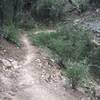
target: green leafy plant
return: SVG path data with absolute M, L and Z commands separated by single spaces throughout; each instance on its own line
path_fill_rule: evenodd
M 100 47 L 96 47 L 98 48 L 94 48 L 90 55 L 89 60 L 90 66 L 91 64 L 90 68 L 92 72 L 93 73 L 95 73 L 93 74 L 99 78 L 100 78 Z
M 87 78 L 88 74 L 88 65 L 87 65 L 83 62 L 82 61 L 78 63 L 76 62 L 71 62 L 70 59 L 67 63 L 66 75 L 70 80 L 72 87 L 72 89 L 77 89 L 77 87 L 80 83 L 85 82 L 83 81 Z
M 20 45 L 19 40 L 19 33 L 17 28 L 12 24 L 8 26 L 4 26 L 4 33 L 6 33 L 4 37 L 9 41 L 11 41 L 11 42 L 16 44 L 18 47 Z
M 51 51 L 52 50 L 53 53 L 56 54 L 65 61 L 67 61 L 69 59 L 76 61 L 78 61 L 82 60 L 86 58 L 88 58 L 88 56 L 90 52 L 92 47 L 91 42 L 90 40 L 88 31 L 85 30 L 79 27 L 72 24 L 66 24 L 68 25 L 64 25 L 57 29 L 59 30 L 57 32 L 47 33 L 49 32 L 44 33 L 46 32 L 39 33 L 36 35 L 31 37 L 33 43 L 37 45 L 40 45 L 48 47 Z
M 86 10 L 88 6 L 89 0 L 72 0 L 73 4 L 82 12 Z

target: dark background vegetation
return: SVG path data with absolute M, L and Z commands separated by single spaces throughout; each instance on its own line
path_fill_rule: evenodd
M 38 21 L 43 21 L 54 20 L 58 20 L 65 15 L 67 8 L 66 10 L 66 5 L 69 3 L 71 3 L 74 7 L 80 11 L 84 11 L 89 6 L 95 6 L 96 8 L 97 4 L 99 7 L 99 3 L 100 1 L 98 0 L 0 0 L 0 25 L 3 26 L 4 24 L 8 24 L 11 23 L 16 24 L 14 25 L 21 23 L 19 24 L 23 24 L 23 25 L 28 23 L 28 21 L 31 25 L 33 23 L 30 21 L 34 21 L 33 22 L 37 20 Z

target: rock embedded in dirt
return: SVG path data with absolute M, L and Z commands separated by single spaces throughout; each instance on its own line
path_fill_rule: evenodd
M 37 62 L 40 63 L 41 63 L 41 60 L 40 59 L 36 59 Z
M 3 52 L 4 50 L 4 53 L 7 52 L 4 48 Z
M 99 13 L 100 11 L 100 9 L 96 9 L 96 12 Z
M 4 69 L 11 69 L 12 65 L 9 61 L 5 59 L 1 59 L 2 62 L 4 66 Z
M 11 62 L 15 61 L 14 60 L 13 58 L 8 58 L 7 60 Z
M 17 61 L 13 60 L 11 63 L 12 65 L 15 69 L 19 67 Z
M 0 59 L 1 63 L 2 62 L 4 70 L 9 69 L 15 68 L 15 69 L 20 67 L 20 65 L 18 65 L 17 61 L 12 58 L 8 58 L 6 59 Z
M 74 21 L 74 25 L 76 25 L 80 23 L 81 19 L 75 19 Z
M 95 93 L 96 97 L 100 99 L 100 86 L 97 86 L 95 89 Z
M 77 90 L 83 94 L 85 94 L 85 89 L 81 87 L 77 88 Z

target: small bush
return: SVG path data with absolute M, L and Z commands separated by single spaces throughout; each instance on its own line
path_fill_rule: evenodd
M 100 0 L 90 0 L 90 4 L 95 4 L 96 7 L 100 7 Z
M 18 47 L 19 45 L 19 36 L 18 29 L 12 24 L 8 26 L 4 26 L 4 33 L 6 33 L 4 37 L 9 41 L 11 41 L 13 43 L 17 44 Z
M 77 8 L 82 12 L 86 10 L 88 6 L 89 0 L 72 0 L 72 1 Z
M 91 64 L 90 68 L 92 72 L 93 73 L 98 77 L 100 78 L 100 47 L 93 49 L 93 51 L 92 51 L 90 56 L 89 59 L 89 63 Z
M 45 46 L 43 45 L 48 46 L 49 43 L 51 39 L 58 37 L 57 36 L 57 34 L 53 32 L 47 33 L 49 32 L 41 32 L 37 34 L 33 36 L 32 36 L 31 40 L 32 38 L 32 43 L 40 46 Z
M 35 22 L 31 15 L 26 13 L 27 14 L 23 14 L 19 15 L 20 17 L 21 18 L 17 19 L 17 23 L 18 21 L 17 26 L 18 26 L 22 28 L 29 29 L 30 29 L 34 28 L 35 24 Z
M 88 66 L 83 62 L 78 62 L 80 63 L 68 61 L 67 63 L 67 67 L 66 74 L 67 76 L 70 80 L 72 87 L 72 89 L 76 89 L 78 85 L 82 82 L 85 82 L 83 81 L 87 78 L 88 74 Z

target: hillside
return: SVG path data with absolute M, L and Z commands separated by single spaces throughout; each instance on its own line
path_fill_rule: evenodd
M 100 0 L 0 0 L 0 100 L 100 100 L 100 17 Z

